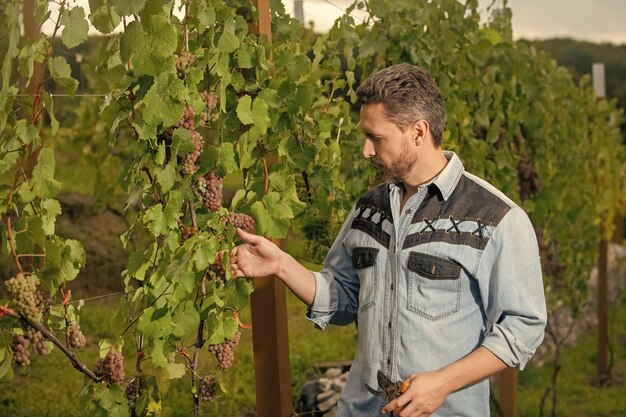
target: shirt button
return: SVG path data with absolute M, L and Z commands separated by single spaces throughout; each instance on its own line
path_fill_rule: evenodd
M 390 288 L 393 292 L 394 288 L 394 284 L 392 282 Z
M 406 209 L 405 212 L 405 214 L 411 214 L 411 209 Z
M 387 364 L 390 365 L 391 363 L 391 358 L 388 358 L 387 360 Z
M 391 328 L 392 326 L 392 322 L 391 321 L 388 323 L 388 327 Z

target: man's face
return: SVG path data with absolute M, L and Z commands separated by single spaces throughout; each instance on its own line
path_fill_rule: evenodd
M 413 140 L 414 135 L 409 128 L 404 132 L 386 117 L 382 103 L 363 105 L 360 112 L 360 126 L 365 136 L 365 140 L 363 148 L 363 156 L 370 159 L 377 167 L 380 178 L 386 183 L 392 183 L 403 182 L 411 172 L 418 159 Z

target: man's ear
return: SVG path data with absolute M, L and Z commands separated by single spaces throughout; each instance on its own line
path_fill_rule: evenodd
M 419 119 L 413 123 L 411 129 L 413 130 L 414 138 L 416 145 L 421 146 L 426 140 L 428 136 L 429 132 L 429 126 L 428 121 L 423 119 Z

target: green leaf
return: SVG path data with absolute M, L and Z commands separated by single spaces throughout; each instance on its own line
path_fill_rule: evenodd
M 55 236 L 51 236 L 45 243 L 45 251 L 46 255 L 43 273 L 44 279 L 48 282 L 51 287 L 55 287 L 64 282 L 74 280 L 79 273 L 81 267 L 85 265 L 86 255 L 83 247 L 81 243 L 73 239 L 64 240 Z
M 146 273 L 152 264 L 152 253 L 148 251 L 144 252 L 137 250 L 130 254 L 128 261 L 127 270 L 128 274 L 138 280 L 143 281 Z
M 229 142 L 223 142 L 219 147 L 219 157 L 218 161 L 219 163 L 219 167 L 223 170 L 225 175 L 240 169 L 235 158 L 235 152 L 233 144 Z
M 235 51 L 239 47 L 240 43 L 239 39 L 235 33 L 235 25 L 233 20 L 227 20 L 224 24 L 224 29 L 218 41 L 217 48 L 222 52 L 227 53 L 231 53 Z
M 165 366 L 169 376 L 169 379 L 177 379 L 181 378 L 185 375 L 186 371 L 186 367 L 184 364 L 180 363 L 167 363 Z
M 133 21 L 127 27 L 120 41 L 120 53 L 123 60 L 126 61 L 131 60 L 134 66 L 134 70 L 140 73 L 151 75 L 156 77 L 166 71 L 174 69 L 173 55 L 177 47 L 176 34 L 175 30 L 166 17 L 159 15 L 150 16 L 141 21 Z
M 166 234 L 169 229 L 173 229 L 177 227 L 177 221 L 179 213 L 167 209 L 164 211 L 161 203 L 159 203 L 146 210 L 142 218 L 145 224 L 147 224 L 151 233 L 156 236 Z
M 65 10 L 61 18 L 61 23 L 64 27 L 61 38 L 65 46 L 69 49 L 71 49 L 79 45 L 87 39 L 89 25 L 85 17 L 85 13 L 83 7 L 75 7 L 70 10 Z
M 144 310 L 137 324 L 137 329 L 142 332 L 144 336 L 151 340 L 157 340 L 161 338 L 165 338 L 172 334 L 175 326 L 171 319 L 170 315 L 171 313 L 169 309 L 165 307 L 159 308 L 152 306 Z
M 248 125 L 253 123 L 254 121 L 251 108 L 252 104 L 252 99 L 249 95 L 245 95 L 241 97 L 240 96 L 237 106 L 236 112 L 239 119 L 244 125 Z
M 120 16 L 127 16 L 139 13 L 145 5 L 146 0 L 116 0 L 113 2 L 114 6 L 113 7 Z
M 238 329 L 238 325 L 235 319 L 231 316 L 224 317 L 223 314 L 216 314 L 214 313 L 209 315 L 207 322 L 207 326 L 209 333 L 209 337 L 207 341 L 208 344 L 217 344 L 222 343 L 226 340 L 232 339 Z
M 176 128 L 173 133 L 172 140 L 171 150 L 172 158 L 176 155 L 177 156 L 184 156 L 191 152 L 194 148 L 194 143 L 191 138 L 191 134 L 189 130 L 184 128 Z
M 200 323 L 200 315 L 196 307 L 192 301 L 185 301 L 177 309 L 172 319 L 175 326 L 174 335 L 183 338 L 187 335 L 192 333 L 197 330 Z
M 45 90 L 42 90 L 41 95 L 42 101 L 47 112 L 50 118 L 50 127 L 51 125 L 50 133 L 53 137 L 58 131 L 59 127 L 59 123 L 54 114 L 54 102 L 51 95 Z
M 33 170 L 32 177 L 29 182 L 32 186 L 32 191 L 41 198 L 52 198 L 61 190 L 61 183 L 54 179 L 55 169 L 55 162 L 54 151 L 50 148 L 43 148 L 40 153 L 37 160 L 37 164 Z
M 267 133 L 267 130 L 270 124 L 270 120 L 268 112 L 269 109 L 267 103 L 261 98 L 257 97 L 254 101 L 252 107 L 252 117 L 254 125 L 250 132 L 253 138 L 257 138 Z
M 171 190 L 178 176 L 178 175 L 174 166 L 170 161 L 164 168 L 156 168 L 156 178 L 157 182 L 160 186 L 161 193 L 164 194 Z
M 110 5 L 109 0 L 89 0 L 90 20 L 93 25 L 96 29 L 104 34 L 107 34 L 113 31 L 119 24 L 121 20 L 119 14 Z
M 75 92 L 78 85 L 78 81 L 71 77 L 71 68 L 64 56 L 57 56 L 50 59 L 49 63 L 49 67 L 52 77 L 56 82 L 60 86 L 67 90 L 68 93 L 73 96 Z
M 46 235 L 53 235 L 55 232 L 55 224 L 57 215 L 61 214 L 62 210 L 60 205 L 58 201 L 53 199 L 46 199 L 41 202 L 41 210 L 42 228 Z
M 247 279 L 239 278 L 239 279 L 228 280 L 224 289 L 223 297 L 225 305 L 237 311 L 248 305 L 250 300 L 250 294 L 253 292 L 254 288 L 251 282 Z
M 161 74 L 156 78 L 154 83 L 142 101 L 142 115 L 147 124 L 154 126 L 162 125 L 167 127 L 175 125 L 182 115 L 184 108 L 184 103 L 188 98 L 188 93 L 183 81 L 181 80 L 173 73 L 166 72 Z
M 16 123 L 15 128 L 15 133 L 17 137 L 21 140 L 22 144 L 27 145 L 33 143 L 35 147 L 39 145 L 40 140 L 40 136 L 39 131 L 36 126 L 27 122 L 29 121 L 22 119 Z

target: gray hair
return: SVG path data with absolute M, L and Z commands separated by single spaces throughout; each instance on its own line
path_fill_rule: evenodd
M 362 105 L 382 103 L 384 107 L 386 116 L 404 132 L 413 122 L 419 119 L 428 120 L 435 147 L 441 146 L 446 116 L 446 111 L 441 92 L 437 85 L 425 69 L 409 64 L 396 64 L 373 74 L 360 85 L 357 90 L 358 101 Z

